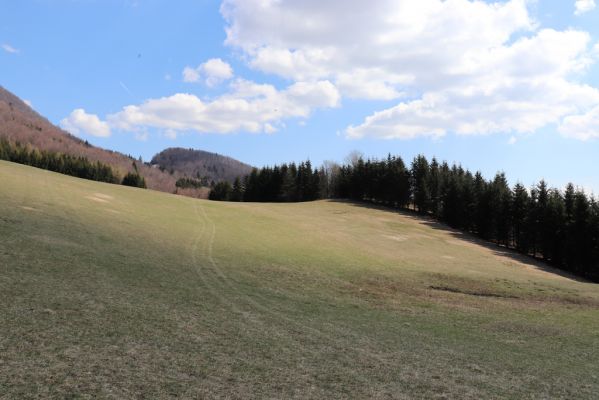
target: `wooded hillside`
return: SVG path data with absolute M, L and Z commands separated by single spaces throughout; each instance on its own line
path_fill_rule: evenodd
M 45 118 L 36 112 L 16 96 L 0 86 L 0 137 L 12 142 L 27 145 L 34 149 L 66 154 L 76 157 L 84 157 L 91 161 L 97 161 L 103 164 L 110 165 L 119 176 L 123 177 L 129 172 L 134 173 L 133 158 L 117 152 L 96 147 L 86 142 L 57 127 Z M 141 176 L 145 178 L 148 188 L 172 193 L 176 190 L 175 177 L 156 168 L 138 162 L 137 167 Z
M 207 186 L 212 182 L 227 181 L 231 183 L 237 178 L 248 174 L 253 170 L 251 166 L 229 157 L 200 150 L 179 148 L 168 148 L 157 154 L 152 158 L 151 163 L 168 172 L 171 171 L 179 178 L 186 177 L 203 181 Z

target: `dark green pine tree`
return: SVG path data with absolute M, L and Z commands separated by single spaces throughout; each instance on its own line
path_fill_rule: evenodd
M 573 224 L 571 232 L 574 248 L 573 257 L 570 261 L 570 269 L 577 274 L 585 274 L 585 271 L 593 269 L 592 248 L 592 230 L 591 226 L 592 218 L 592 211 L 590 205 L 590 201 L 582 190 L 577 190 L 574 196 L 573 219 Z
M 216 184 L 211 190 L 209 194 L 209 199 L 212 200 L 222 201 L 226 201 L 230 200 L 230 196 L 231 194 L 232 188 L 230 183 L 226 181 L 221 181 Z
M 230 196 L 230 201 L 233 201 L 238 202 L 243 200 L 243 189 L 240 178 L 238 176 L 234 181 L 232 189 Z
M 418 212 L 424 214 L 428 212 L 428 207 L 430 203 L 430 195 L 428 185 L 429 165 L 427 159 L 422 155 L 415 157 L 411 166 L 411 187 L 414 205 Z
M 427 184 L 429 192 L 430 203 L 428 208 L 436 218 L 441 218 L 442 214 L 442 200 L 443 194 L 441 191 L 442 187 L 442 180 L 440 168 L 437 160 L 433 157 L 431 161 L 428 177 L 428 181 Z
M 258 168 L 253 168 L 250 174 L 244 178 L 244 184 L 245 189 L 244 194 L 244 201 L 251 202 L 258 201 L 259 197 L 258 176 Z
M 476 233 L 484 239 L 490 239 L 492 235 L 492 213 L 490 201 L 490 195 L 489 184 L 485 181 L 480 172 L 476 172 L 474 179 L 475 219 L 474 225 Z
M 122 185 L 141 188 L 146 188 L 146 185 L 145 180 L 142 176 L 137 173 L 130 172 L 125 175 L 125 176 L 122 181 Z
M 410 197 L 410 174 L 405 165 L 401 157 L 395 157 L 392 162 L 389 173 L 390 177 L 390 199 L 393 204 L 404 209 L 409 203 Z
M 544 256 L 546 253 L 546 249 L 550 244 L 550 240 L 547 239 L 548 233 L 548 205 L 549 191 L 545 181 L 542 179 L 533 191 L 535 201 L 533 205 L 532 212 L 533 216 L 532 220 L 534 232 L 533 237 L 533 247 L 534 251 L 533 255 L 537 255 Z
M 292 163 L 287 166 L 286 171 L 283 177 L 283 180 L 281 197 L 283 201 L 290 202 L 298 201 L 298 192 L 297 181 L 298 171 L 297 167 L 295 163 Z
M 558 189 L 551 189 L 548 194 L 547 211 L 545 216 L 546 220 L 544 228 L 546 230 L 543 235 L 543 248 L 544 258 L 550 260 L 552 264 L 558 266 L 562 265 L 565 251 L 564 246 L 564 239 L 566 232 L 565 228 L 566 224 L 566 218 L 564 200 Z
M 472 232 L 474 230 L 475 214 L 475 203 L 474 182 L 474 178 L 469 170 L 464 175 L 463 181 L 462 179 L 461 205 L 463 212 L 461 213 L 462 217 L 462 221 L 461 228 L 468 232 Z
M 445 188 L 442 199 L 442 211 L 441 220 L 445 222 L 452 227 L 457 228 L 460 226 L 460 211 L 461 207 L 460 196 L 460 180 L 458 175 L 455 170 L 455 165 L 454 170 L 450 173 L 447 181 L 445 184 Z
M 494 227 L 494 236 L 498 243 L 507 246 L 509 245 L 511 231 L 510 233 L 510 209 L 512 201 L 512 193 L 504 173 L 498 173 L 495 177 L 492 184 L 491 207 L 492 222 Z
M 518 183 L 514 186 L 511 210 L 511 221 L 513 236 L 513 243 L 515 248 L 519 251 L 526 254 L 529 250 L 529 239 L 528 237 L 530 229 L 529 230 L 530 197 L 526 188 L 522 184 Z
M 595 199 L 591 197 L 590 204 L 590 219 L 589 223 L 590 229 L 591 254 L 591 261 L 590 266 L 585 273 L 591 279 L 596 282 L 599 281 L 599 202 Z

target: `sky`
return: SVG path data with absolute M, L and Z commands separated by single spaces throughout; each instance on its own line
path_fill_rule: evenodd
M 94 144 L 148 160 L 166 147 L 191 147 L 227 155 L 256 166 L 309 159 L 317 165 L 326 160 L 342 162 L 352 150 L 369 157 L 382 158 L 394 153 L 409 163 L 417 153 L 456 163 L 490 177 L 503 170 L 512 184 L 519 182 L 529 186 L 542 179 L 558 189 L 570 181 L 590 192 L 599 193 L 599 2 L 595 0 L 526 0 L 482 1 L 458 0 L 221 0 L 20 0 L 0 0 L 0 83 L 58 126 Z

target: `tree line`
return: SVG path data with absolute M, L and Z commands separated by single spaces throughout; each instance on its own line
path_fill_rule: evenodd
M 188 188 L 192 188 L 197 189 L 210 186 L 208 182 L 208 178 L 206 177 L 196 179 L 196 178 L 183 177 L 176 180 L 175 187 L 184 189 Z M 214 186 L 214 182 L 213 184 L 212 186 Z
M 12 143 L 1 137 L 0 142 L 0 159 L 44 169 L 63 174 L 96 181 L 140 187 L 146 187 L 145 180 L 138 172 L 134 162 L 135 172 L 130 172 L 121 180 L 111 167 L 98 161 L 94 162 L 90 161 L 85 157 L 41 150 L 22 145 L 19 143 Z
M 556 267 L 599 282 L 599 202 L 571 183 L 563 190 L 551 188 L 542 180 L 528 189 L 519 182 L 511 188 L 504 173 L 497 173 L 492 180 L 485 179 L 480 172 L 473 173 L 458 166 L 417 155 L 408 167 L 400 157 L 389 156 L 383 160 L 357 158 L 343 165 L 328 163 L 314 170 L 309 161 L 296 165 L 292 164 L 256 169 L 242 179 L 237 179 L 233 185 L 221 182 L 214 187 L 210 198 L 217 200 L 270 202 L 302 201 L 329 198 L 347 199 L 370 202 L 394 208 L 410 210 L 433 218 L 450 226 L 527 255 L 542 259 Z
M 223 181 L 218 183 L 212 188 L 209 198 L 213 200 L 243 201 L 254 202 L 294 202 L 315 200 L 321 198 L 320 187 L 320 174 L 318 170 L 313 169 L 310 161 L 305 161 L 298 165 L 294 163 L 278 165 L 259 169 L 253 168 L 250 174 L 246 175 L 243 179 L 237 178 L 232 185 Z

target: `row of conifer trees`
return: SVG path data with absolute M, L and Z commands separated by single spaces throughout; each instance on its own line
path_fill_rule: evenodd
M 557 267 L 594 280 L 599 281 L 599 203 L 572 184 L 568 184 L 564 191 L 550 187 L 542 180 L 528 189 L 520 183 L 510 187 L 504 174 L 499 172 L 492 180 L 485 180 L 479 171 L 474 174 L 457 165 L 449 166 L 446 162 L 440 163 L 434 158 L 429 162 L 424 156 L 417 156 L 408 169 L 400 157 L 389 157 L 385 160 L 360 160 L 350 165 L 341 166 L 335 179 L 335 197 L 370 201 L 394 207 L 412 209 L 421 214 L 430 216 L 453 227 L 476 235 L 482 238 L 531 256 L 541 258 Z
M 320 190 L 320 174 L 318 170 L 313 169 L 309 160 L 298 165 L 294 163 L 271 167 L 266 167 L 259 169 L 254 168 L 250 174 L 240 179 L 236 179 L 232 186 L 227 182 L 219 182 L 211 189 L 210 199 L 217 200 L 260 202 L 292 202 L 316 200 L 322 197 Z
M 543 180 L 529 189 L 519 183 L 511 187 L 502 172 L 489 181 L 479 172 L 473 173 L 457 165 L 450 165 L 418 155 L 408 167 L 400 157 L 389 157 L 383 160 L 357 158 L 345 165 L 328 164 L 318 169 L 313 169 L 309 161 L 296 165 L 292 163 L 258 169 L 231 185 L 224 182 L 217 184 L 211 192 L 211 198 L 217 200 L 273 202 L 314 200 L 321 198 L 337 198 L 371 202 L 395 208 L 411 210 L 505 247 L 542 259 L 557 267 L 599 282 L 599 202 L 570 183 L 564 190 L 550 188 Z

